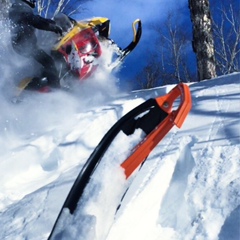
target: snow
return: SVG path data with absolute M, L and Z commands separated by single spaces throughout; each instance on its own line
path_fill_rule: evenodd
M 240 96 L 240 73 L 226 76 L 190 85 L 193 103 L 192 109 L 181 129 L 174 127 L 150 155 L 143 166 L 133 179 L 119 210 L 115 216 L 115 212 L 119 199 L 127 187 L 123 172 L 119 165 L 124 159 L 131 148 L 126 137 L 119 135 L 107 152 L 90 183 L 78 208 L 77 214 L 72 216 L 65 212 L 69 224 L 62 225 L 61 239 L 105 239 L 109 240 L 156 239 L 239 239 L 240 219 L 240 180 L 239 176 L 240 166 L 239 116 Z M 47 94 L 27 95 L 20 104 L 12 104 L 6 97 L 1 97 L 0 141 L 2 146 L 0 152 L 0 203 L 0 239 L 47 239 L 55 220 L 66 197 L 81 168 L 106 132 L 124 114 L 150 97 L 163 94 L 173 86 L 167 86 L 144 91 L 135 91 L 128 94 L 114 91 L 114 96 L 100 88 L 95 87 L 96 94 L 91 96 L 92 104 L 86 96 L 66 93 L 60 91 Z M 91 92 L 91 88 L 84 85 L 84 89 Z M 140 131 L 135 139 L 141 137 Z
M 132 146 L 143 134 L 139 129 L 131 138 L 120 133 L 106 153 L 92 178 L 73 216 L 65 209 L 64 213 L 66 217 L 58 228 L 58 234 L 54 239 L 115 240 L 156 240 L 160 239 L 169 240 L 206 240 L 238 240 L 240 236 L 240 131 L 240 73 L 230 75 L 190 85 L 192 97 L 192 109 L 181 129 L 174 127 L 152 152 L 143 166 L 128 183 L 125 179 L 123 171 L 119 165 L 128 156 Z M 56 91 L 47 94 L 33 93 L 26 94 L 21 103 L 11 103 L 14 86 L 5 85 L 10 72 L 8 65 L 13 59 L 6 58 L 4 64 L 3 80 L 0 85 L 0 146 L 0 239 L 15 240 L 31 239 L 38 240 L 47 239 L 60 210 L 80 170 L 102 138 L 116 121 L 129 111 L 147 99 L 163 95 L 175 86 L 166 86 L 148 90 L 136 91 L 128 93 L 119 91 L 115 83 L 116 79 L 107 72 L 99 71 L 94 78 L 87 81 L 72 92 Z M 116 208 L 127 187 L 128 189 L 119 209 L 116 214 Z

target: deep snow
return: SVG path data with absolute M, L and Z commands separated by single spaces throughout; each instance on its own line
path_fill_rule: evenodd
M 181 129 L 174 128 L 154 150 L 134 179 L 123 201 L 120 209 L 113 220 L 119 187 L 124 185 L 121 170 L 115 156 L 119 156 L 122 149 L 128 147 L 125 140 L 111 146 L 111 152 L 104 158 L 105 164 L 99 165 L 98 178 L 94 187 L 90 189 L 83 207 L 74 220 L 75 225 L 68 229 L 73 237 L 75 231 L 79 239 L 106 239 L 111 240 L 154 239 L 239 239 L 240 219 L 240 180 L 239 176 L 240 166 L 239 112 L 240 104 L 240 73 L 190 85 L 193 104 L 192 109 Z M 22 103 L 12 104 L 6 97 L 1 97 L 0 139 L 1 143 L 0 158 L 0 197 L 1 201 L 0 224 L 0 239 L 46 239 L 62 205 L 76 177 L 84 163 L 106 132 L 117 120 L 131 109 L 150 97 L 162 95 L 173 86 L 167 86 L 144 91 L 136 91 L 128 94 L 115 91 L 114 96 L 110 96 L 104 89 L 95 89 L 96 94 L 91 94 L 91 101 L 85 96 L 60 92 L 45 94 L 27 95 Z M 86 91 L 91 91 L 91 87 L 84 86 Z M 80 232 L 84 237 L 80 238 Z

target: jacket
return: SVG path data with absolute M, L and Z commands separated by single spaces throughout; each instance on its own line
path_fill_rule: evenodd
M 11 25 L 11 35 L 12 45 L 18 45 L 18 49 L 20 47 L 27 48 L 36 46 L 37 40 L 37 38 L 35 34 L 35 28 L 48 31 L 54 31 L 56 30 L 56 26 L 55 22 L 49 19 L 46 19 L 40 16 L 34 14 L 33 9 L 27 4 L 21 1 L 17 1 L 16 3 L 13 3 L 9 11 L 9 17 Z

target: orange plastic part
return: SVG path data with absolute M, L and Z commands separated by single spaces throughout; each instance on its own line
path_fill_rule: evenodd
M 132 174 L 148 156 L 155 147 L 165 136 L 171 129 L 175 124 L 179 128 L 181 127 L 188 114 L 190 111 L 192 105 L 191 96 L 189 88 L 186 84 L 180 83 L 175 87 L 167 94 L 164 96 L 156 98 L 156 100 L 160 108 L 169 114 L 147 137 L 140 143 L 134 148 L 133 152 L 121 165 L 125 172 L 126 178 L 129 178 Z M 176 99 L 180 98 L 180 103 L 177 109 L 173 111 L 173 105 Z

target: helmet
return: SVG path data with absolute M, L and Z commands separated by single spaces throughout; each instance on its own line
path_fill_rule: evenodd
M 35 8 L 36 2 L 36 0 L 21 0 L 24 2 L 28 4 L 31 8 Z
M 96 69 L 98 64 L 95 60 L 100 57 L 102 53 L 99 41 L 92 28 L 87 28 L 79 32 L 65 43 L 59 48 L 59 52 L 63 54 L 68 63 L 70 68 L 76 73 L 80 80 L 83 80 L 90 76 Z

